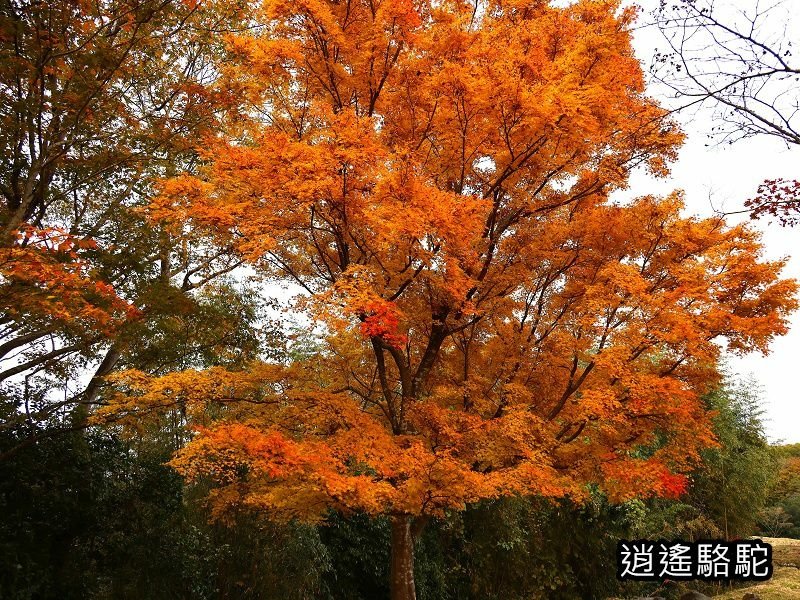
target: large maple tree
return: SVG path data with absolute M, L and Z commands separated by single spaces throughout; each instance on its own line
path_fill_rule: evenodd
M 176 407 L 199 427 L 198 434 L 173 462 L 188 477 L 212 477 L 217 483 L 211 498 L 217 514 L 245 505 L 284 518 L 321 519 L 329 509 L 389 515 L 392 526 L 392 598 L 414 598 L 413 536 L 426 520 L 484 498 L 519 495 L 581 498 L 595 488 L 618 500 L 641 494 L 678 495 L 687 483 L 682 473 L 714 437 L 699 397 L 718 381 L 719 338 L 736 351 L 765 350 L 771 338 L 786 331 L 786 313 L 794 307 L 795 283 L 779 279 L 780 263 L 761 260 L 758 235 L 745 226 L 728 227 L 721 219 L 682 218 L 681 194 L 616 203 L 610 194 L 626 187 L 631 169 L 642 165 L 663 176 L 683 136 L 645 93 L 642 74 L 629 40 L 633 13 L 608 0 L 584 0 L 559 8 L 541 0 L 476 2 L 268 1 L 253 15 L 259 26 L 227 40 L 236 59 L 220 66 L 217 84 L 230 97 L 225 132 L 202 140 L 203 172 L 166 180 L 149 216 L 231 248 L 269 279 L 303 288 L 294 308 L 318 334 L 317 346 L 285 363 L 264 361 L 240 370 L 183 371 L 156 378 L 134 370 L 117 379 L 120 391 L 103 412 L 143 421 L 150 414 Z

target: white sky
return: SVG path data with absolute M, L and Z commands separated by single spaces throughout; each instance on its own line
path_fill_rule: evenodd
M 741 209 L 745 200 L 754 196 L 759 183 L 766 179 L 785 178 L 793 179 L 800 178 L 800 148 L 787 149 L 786 144 L 776 139 L 764 137 L 746 139 L 730 145 L 718 145 L 707 137 L 712 122 L 707 111 L 685 115 L 681 120 L 688 138 L 668 180 L 654 180 L 641 173 L 635 173 L 631 181 L 631 193 L 635 195 L 662 193 L 678 188 L 685 190 L 688 215 L 710 216 L 714 210 L 733 211 Z M 800 443 L 800 394 L 795 369 L 800 369 L 800 314 L 795 314 L 789 334 L 776 340 L 769 355 L 752 354 L 742 357 L 728 357 L 728 366 L 733 373 L 745 377 L 751 374 L 761 384 L 766 432 L 772 442 Z M 800 238 L 800 228 L 783 228 L 776 224 L 763 220 L 752 223 L 762 234 L 767 258 L 791 257 L 783 276 L 800 279 L 800 256 L 794 257 Z M 660 33 L 654 28 L 643 28 L 636 31 L 635 42 L 637 53 L 647 68 L 655 47 L 662 46 Z M 754 6 L 756 0 L 726 0 L 715 4 L 745 8 Z M 641 0 L 637 3 L 644 8 L 643 19 L 658 0 Z M 659 95 L 658 89 L 653 88 L 650 94 L 669 105 L 671 100 Z M 728 217 L 730 222 L 747 220 L 747 214 Z M 787 0 L 791 4 L 798 0 Z

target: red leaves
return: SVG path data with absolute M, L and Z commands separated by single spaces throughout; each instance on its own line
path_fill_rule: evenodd
M 658 480 L 661 496 L 667 498 L 676 499 L 685 493 L 688 487 L 688 479 L 685 475 L 670 473 L 668 470 L 659 475 Z
M 777 179 L 775 180 L 766 180 L 759 186 L 756 197 L 746 201 L 745 206 L 751 211 L 750 215 L 753 219 L 768 216 L 777 218 L 781 225 L 791 227 L 800 222 L 800 181 L 794 180 Z
M 409 339 L 399 331 L 400 319 L 400 312 L 393 303 L 379 300 L 375 300 L 366 303 L 361 311 L 362 319 L 360 330 L 363 335 L 370 338 L 374 337 L 379 338 L 387 344 L 394 347 L 403 347 Z
M 675 470 L 667 466 L 666 457 L 661 458 L 662 451 L 658 451 L 655 456 L 647 459 L 637 458 L 630 456 L 607 456 L 603 469 L 606 480 L 605 487 L 612 499 L 618 501 L 622 501 L 637 496 L 643 497 L 655 496 L 673 499 L 677 499 L 687 491 L 689 483 L 688 479 L 685 475 L 673 472 Z

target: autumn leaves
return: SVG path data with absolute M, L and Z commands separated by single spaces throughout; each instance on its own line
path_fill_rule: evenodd
M 204 426 L 173 463 L 183 474 L 214 479 L 217 512 L 239 504 L 306 519 L 321 518 L 329 508 L 411 517 L 437 515 L 483 498 L 514 494 L 582 497 L 591 483 L 615 499 L 652 494 L 675 496 L 685 488 L 682 472 L 713 439 L 699 397 L 717 382 L 718 338 L 737 350 L 766 349 L 769 339 L 785 331 L 787 312 L 795 307 L 795 284 L 779 279 L 780 264 L 760 261 L 757 236 L 745 227 L 728 228 L 721 220 L 683 218 L 679 196 L 640 199 L 622 206 L 610 200 L 611 192 L 626 187 L 630 170 L 641 164 L 662 175 L 682 136 L 655 103 L 643 95 L 642 73 L 629 44 L 630 13 L 611 1 L 581 2 L 559 9 L 542 2 L 430 2 L 267 2 L 257 14 L 261 28 L 228 39 L 235 60 L 219 66 L 217 93 L 239 100 L 221 108 L 220 129 L 204 139 L 200 172 L 164 180 L 149 217 L 229 248 L 267 279 L 300 286 L 306 295 L 294 308 L 317 324 L 318 344 L 311 357 L 281 365 L 254 362 L 243 370 L 182 373 L 128 380 L 103 414 L 136 413 L 149 405 L 169 410 L 188 402 L 187 418 Z M 395 597 L 413 597 L 408 583 Z

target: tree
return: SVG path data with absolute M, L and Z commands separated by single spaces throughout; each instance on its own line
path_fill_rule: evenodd
M 784 537 L 793 526 L 791 516 L 786 510 L 779 506 L 770 506 L 761 510 L 758 516 L 761 528 L 765 535 L 772 537 Z
M 800 143 L 800 99 L 799 95 L 800 67 L 795 58 L 792 42 L 796 37 L 797 22 L 788 3 L 778 0 L 766 3 L 754 2 L 744 9 L 710 0 L 679 0 L 673 3 L 662 0 L 654 15 L 670 50 L 655 55 L 652 71 L 656 80 L 667 87 L 683 104 L 682 109 L 694 106 L 706 106 L 712 108 L 715 124 L 711 131 L 727 143 L 758 135 L 772 136 L 793 147 Z M 744 203 L 752 218 L 775 216 L 783 225 L 794 226 L 800 206 L 800 182 L 791 180 L 766 180 L 759 188 L 755 197 Z
M 721 386 L 705 399 L 709 409 L 714 411 L 714 430 L 720 446 L 702 451 L 702 466 L 695 472 L 688 501 L 717 526 L 726 539 L 734 539 L 753 535 L 759 511 L 765 506 L 767 496 L 775 478 L 776 462 L 766 439 L 761 418 L 762 412 L 758 405 L 759 390 L 754 381 L 748 380 L 734 386 L 730 384 Z
M 102 378 L 120 365 L 147 369 L 149 365 L 135 360 L 157 335 L 144 340 L 140 334 L 185 317 L 193 305 L 198 316 L 210 295 L 230 298 L 233 285 L 220 285 L 220 278 L 240 264 L 223 251 L 186 236 L 170 237 L 137 212 L 150 199 L 153 179 L 193 169 L 195 138 L 215 125 L 218 99 L 203 93 L 202 84 L 214 78 L 210 57 L 222 51 L 218 34 L 238 25 L 246 8 L 245 0 L 196 3 L 158 0 L 106 0 L 95 2 L 4 1 L 0 10 L 0 378 L 2 401 L 14 408 L 0 428 L 28 432 L 17 447 L 5 449 L 0 460 L 34 442 L 43 435 L 85 426 L 90 407 L 98 401 Z M 62 426 L 55 427 L 54 415 L 63 418 Z
M 661 0 L 655 16 L 669 48 L 669 52 L 656 54 L 652 71 L 659 81 L 690 105 L 709 104 L 717 116 L 715 129 L 727 142 L 757 135 L 775 136 L 787 144 L 800 144 L 800 128 L 797 111 L 800 106 L 796 83 L 800 78 L 800 66 L 794 60 L 792 42 L 794 33 L 790 7 L 781 0 L 766 3 L 754 2 L 743 9 L 730 2 L 714 2 L 710 0 L 678 0 L 672 3 Z
M 760 516 L 760 522 L 764 531 L 770 535 L 800 538 L 800 443 L 774 447 L 775 454 L 778 464 L 777 472 L 773 484 L 768 491 L 768 506 Z
M 771 337 L 784 333 L 796 284 L 777 278 L 782 263 L 761 262 L 757 234 L 744 226 L 728 227 L 719 219 L 682 218 L 680 196 L 645 197 L 624 205 L 609 201 L 610 193 L 626 186 L 630 170 L 641 163 L 663 176 L 682 136 L 644 91 L 642 74 L 629 42 L 633 12 L 612 1 L 582 1 L 560 9 L 543 2 L 268 2 L 254 16 L 260 27 L 227 40 L 235 59 L 221 66 L 217 89 L 240 101 L 225 114 L 226 131 L 202 139 L 202 173 L 165 180 L 149 217 L 231 249 L 264 275 L 303 290 L 294 308 L 317 330 L 320 349 L 304 360 L 253 362 L 243 369 L 188 370 L 156 377 L 134 370 L 115 377 L 119 392 L 98 415 L 139 424 L 168 410 L 182 411 L 199 432 L 171 463 L 188 478 L 216 481 L 210 499 L 219 518 L 243 506 L 266 511 L 274 518 L 322 519 L 328 509 L 388 516 L 391 522 L 391 596 L 397 600 L 414 598 L 413 541 L 428 520 L 482 499 L 516 495 L 586 498 L 590 484 L 617 501 L 640 495 L 676 496 L 686 489 L 683 473 L 714 438 L 700 396 L 718 381 L 719 337 L 734 351 L 766 350 Z
M 225 598 L 284 598 L 292 600 L 327 597 L 324 580 L 331 568 L 328 549 L 322 544 L 314 526 L 268 523 L 263 515 L 241 515 L 232 526 L 208 523 L 199 489 L 189 489 L 178 474 L 164 464 L 174 448 L 167 436 L 158 430 L 124 441 L 109 431 L 95 429 L 50 437 L 0 463 L 0 565 L 0 595 L 7 600 L 82 598 L 117 600 L 188 598 L 206 600 Z M 5 432 L 0 432 L 0 444 L 5 444 Z

